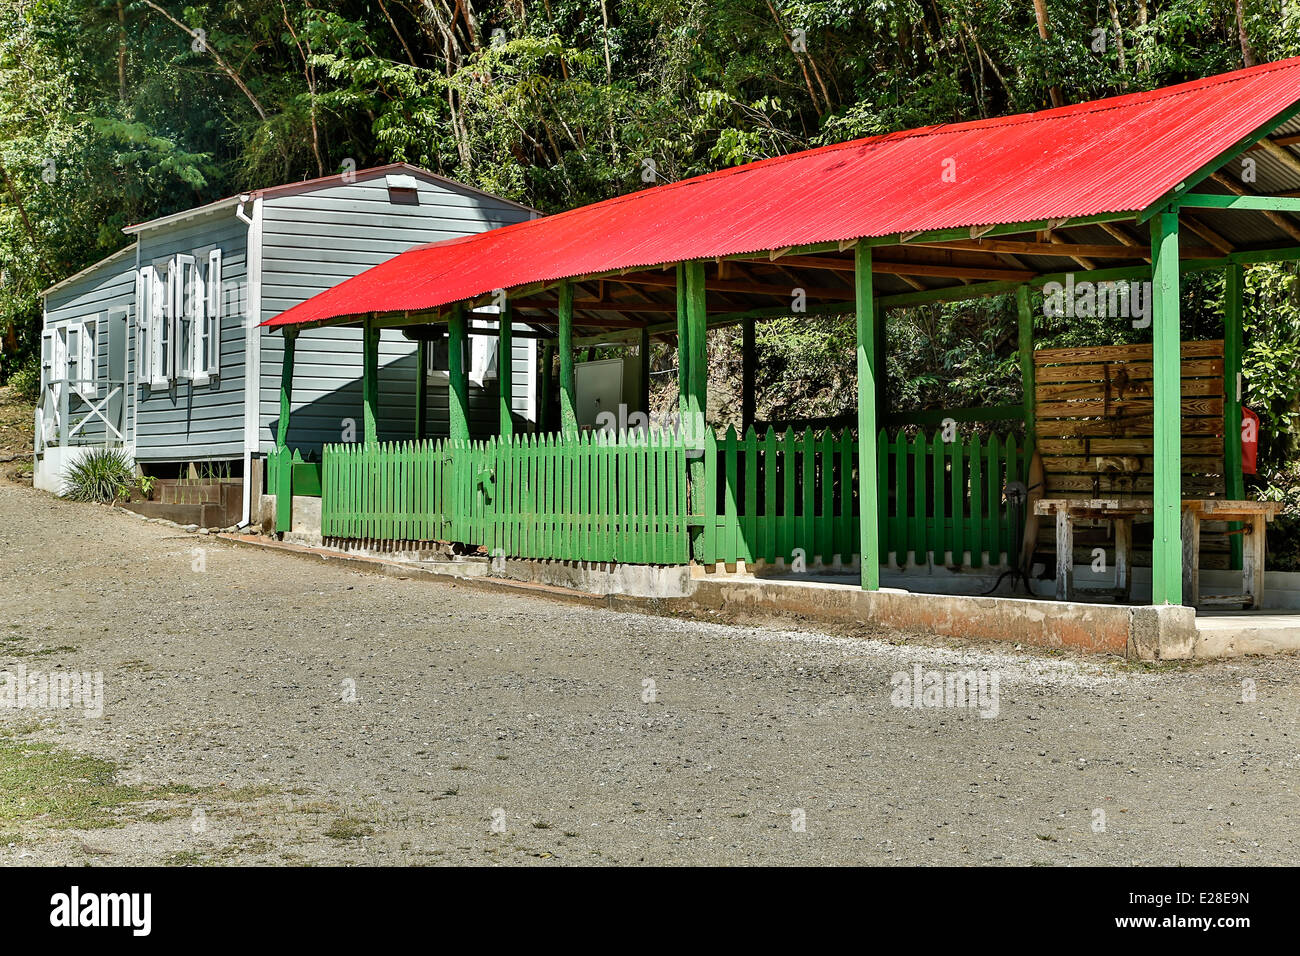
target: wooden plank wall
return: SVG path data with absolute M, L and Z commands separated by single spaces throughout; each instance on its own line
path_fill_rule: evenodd
M 1153 491 L 1153 446 L 1152 346 L 1141 345 L 1035 350 L 1036 444 L 1041 454 L 1046 484 L 1043 497 L 1150 497 Z M 1182 342 L 1182 492 L 1185 497 L 1213 497 L 1225 494 L 1223 362 L 1223 340 Z M 1089 563 L 1095 547 L 1109 548 L 1113 542 L 1108 524 L 1099 522 L 1094 528 L 1076 527 L 1076 561 Z M 1226 567 L 1227 537 L 1210 531 L 1202 539 L 1202 567 Z M 1150 565 L 1150 524 L 1135 527 L 1135 562 Z M 1038 539 L 1040 552 L 1050 554 L 1054 544 L 1046 521 Z

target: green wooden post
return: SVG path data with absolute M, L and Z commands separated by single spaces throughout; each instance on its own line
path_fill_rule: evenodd
M 416 358 L 416 384 L 414 438 L 418 441 L 425 438 L 427 415 L 427 340 L 422 337 L 417 341 Z
M 858 388 L 858 437 L 860 572 L 862 589 L 878 590 L 880 585 L 880 556 L 877 484 L 880 480 L 877 457 L 877 407 L 878 321 L 874 296 L 871 247 L 864 242 L 855 246 L 855 292 Z
M 638 402 L 639 408 L 635 409 L 648 417 L 650 410 L 650 334 L 648 326 L 643 326 L 640 331 L 638 356 L 640 371 L 640 376 Z
M 290 531 L 292 524 L 292 457 L 287 448 L 287 441 L 292 405 L 292 382 L 297 331 L 292 329 L 285 329 L 284 338 L 279 401 L 280 407 L 277 425 L 275 459 L 276 531 L 283 532 Z
M 679 347 L 679 373 L 682 413 L 681 431 L 688 451 L 688 472 L 691 512 L 702 517 L 707 527 L 713 524 L 716 505 L 716 485 L 706 479 L 716 467 L 715 444 L 706 439 L 705 418 L 707 403 L 707 348 L 706 294 L 704 284 L 704 263 L 690 262 L 679 266 L 677 288 Z M 692 553 L 699 557 L 704 541 L 698 528 L 693 533 Z M 706 467 L 705 455 L 713 456 Z
M 743 319 L 742 350 L 742 432 L 753 426 L 755 419 L 756 400 L 755 387 L 755 354 L 756 350 L 755 335 L 755 318 L 751 315 Z
M 1153 604 L 1181 604 L 1182 596 L 1181 493 L 1181 377 L 1179 227 L 1177 210 L 1173 209 L 1155 215 L 1151 223 L 1153 334 L 1154 461 L 1154 532 L 1152 550 Z
M 509 303 L 503 300 L 499 317 L 498 354 L 497 358 L 500 423 L 500 436 L 509 438 L 513 433 L 512 400 L 513 395 L 512 354 L 512 318 Z
M 373 320 L 366 320 L 363 333 L 363 374 L 362 385 L 363 407 L 363 442 L 372 443 L 378 441 L 377 420 L 378 390 L 378 356 L 380 336 L 380 329 L 373 324 Z
M 675 275 L 678 369 L 679 401 L 679 416 L 683 425 L 688 419 L 689 345 L 690 335 L 687 317 L 685 265 L 680 263 L 675 268 Z
M 699 442 L 704 433 L 707 410 L 707 338 L 705 268 L 703 262 L 690 262 L 685 264 L 685 305 L 687 324 L 688 355 L 687 368 L 687 434 L 692 441 Z
M 551 401 L 555 346 L 553 341 L 548 339 L 544 342 L 541 370 L 538 417 L 538 431 L 547 433 L 553 426 L 551 411 Z
M 1242 324 L 1243 314 L 1244 269 L 1241 264 L 1234 263 L 1228 266 L 1225 275 L 1224 308 L 1224 448 L 1225 492 L 1228 499 L 1237 501 L 1245 497 L 1242 467 L 1242 447 L 1241 438 L 1243 415 L 1238 382 L 1242 365 L 1243 342 Z M 1231 569 L 1242 570 L 1243 540 L 1240 534 L 1229 535 Z M 1230 531 L 1241 531 L 1242 525 L 1239 521 L 1229 524 Z
M 1033 316 L 1030 303 L 1030 288 L 1026 285 L 1020 285 L 1015 292 L 1019 319 L 1018 338 L 1019 357 L 1021 367 L 1026 443 L 1034 441 L 1036 424 L 1035 407 L 1035 379 L 1033 335 Z
M 450 439 L 464 441 L 469 440 L 468 411 L 468 381 L 465 361 L 466 329 L 466 318 L 464 306 L 458 303 L 452 309 L 448 317 L 448 362 L 449 370 L 448 407 Z
M 573 435 L 578 431 L 576 409 L 576 397 L 573 344 L 573 288 L 571 282 L 565 281 L 559 285 L 559 308 L 558 312 L 559 332 L 558 339 L 560 378 L 560 420 L 562 434 Z

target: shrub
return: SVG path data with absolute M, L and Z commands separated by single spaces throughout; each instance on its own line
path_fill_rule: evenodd
M 30 360 L 10 373 L 7 383 L 22 400 L 31 404 L 36 404 L 40 396 L 40 367 L 38 359 L 34 355 Z
M 95 449 L 73 463 L 64 474 L 64 498 L 76 501 L 110 503 L 125 496 L 129 492 L 134 480 L 134 468 L 130 459 L 122 452 L 110 449 Z

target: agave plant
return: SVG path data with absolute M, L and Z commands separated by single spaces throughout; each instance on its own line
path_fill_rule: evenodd
M 127 494 L 134 479 L 134 467 L 129 458 L 120 451 L 109 449 L 95 449 L 74 462 L 64 473 L 64 489 L 62 497 L 73 501 L 111 503 Z

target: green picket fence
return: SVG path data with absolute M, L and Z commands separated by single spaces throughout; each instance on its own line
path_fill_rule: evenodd
M 807 562 L 851 564 L 859 554 L 857 439 L 850 430 L 840 434 L 767 430 L 760 438 L 751 427 L 742 438 L 731 428 L 721 440 L 710 436 L 705 453 L 703 504 L 708 507 L 696 557 L 705 563 L 784 559 L 788 565 L 800 550 Z M 907 563 L 999 564 L 1018 549 L 1002 492 L 1006 483 L 1023 479 L 1033 449 L 1019 447 L 1015 436 L 945 440 L 941 432 L 928 439 L 922 432 L 911 439 L 901 432 L 891 439 L 883 429 L 876 438 L 880 479 L 877 486 L 882 556 L 901 566 Z
M 322 475 L 322 532 L 326 537 L 462 542 L 508 557 L 682 565 L 689 561 L 685 450 L 680 441 L 660 433 L 617 435 L 598 431 L 573 437 L 527 435 L 478 441 L 433 441 L 325 446 Z

